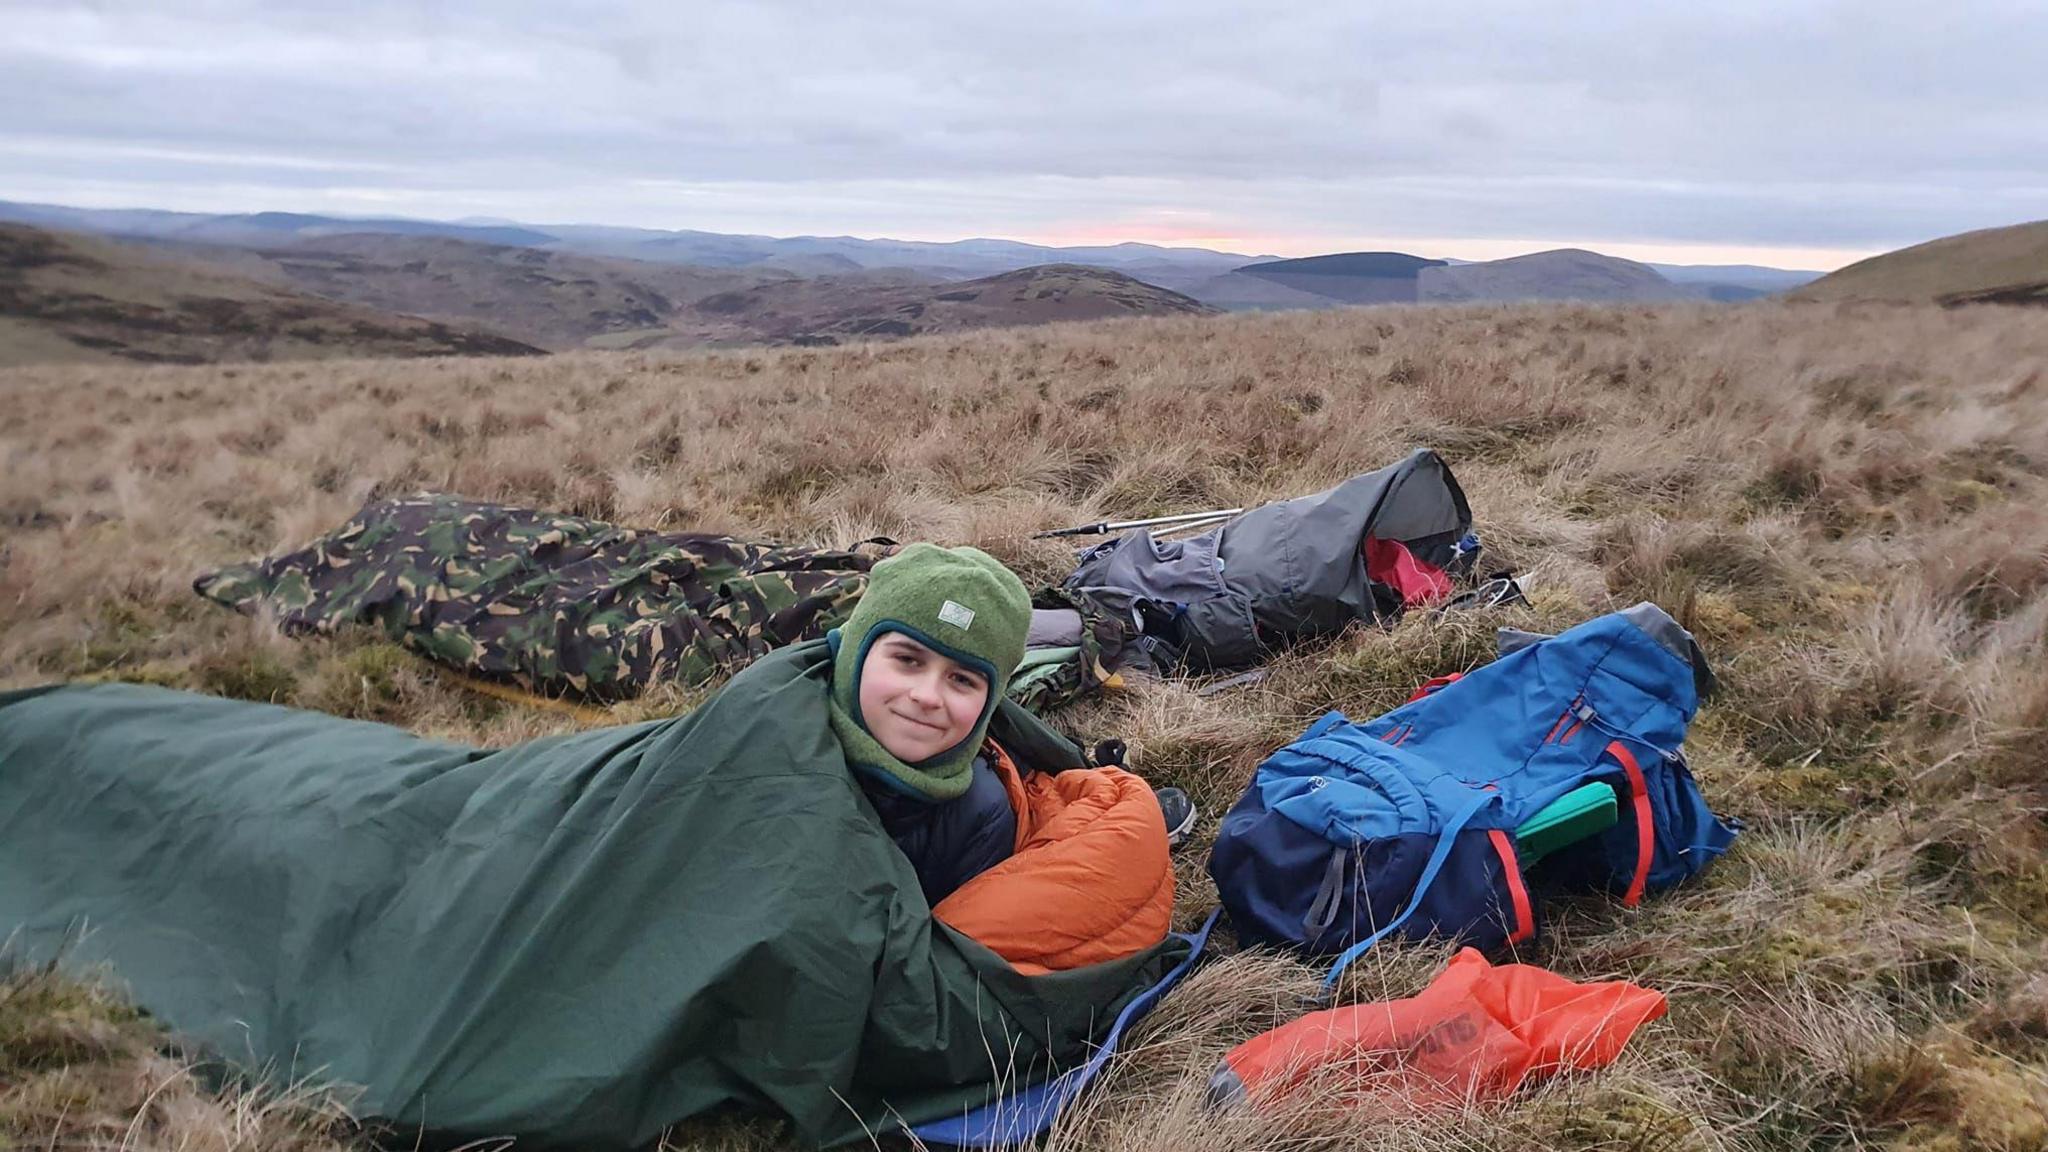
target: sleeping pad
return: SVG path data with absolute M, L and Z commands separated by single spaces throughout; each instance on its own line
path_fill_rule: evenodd
M 780 1109 L 807 1139 L 830 1144 L 983 1106 L 999 1074 L 1011 1089 L 1084 1059 L 1116 1015 L 1186 955 L 1178 937 L 1117 960 L 1032 976 L 931 916 L 914 875 L 852 780 L 827 720 L 828 647 L 814 641 L 769 653 L 691 715 L 483 750 L 321 714 L 128 685 L 54 687 L 0 695 L 0 934 L 12 962 L 108 967 L 137 1003 L 205 1051 L 279 1082 L 309 1077 L 361 1087 L 354 1114 L 447 1141 L 505 1133 L 534 1146 L 623 1147 L 647 1143 L 671 1122 L 723 1105 Z

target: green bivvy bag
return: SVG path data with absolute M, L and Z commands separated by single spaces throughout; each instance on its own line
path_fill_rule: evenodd
M 359 1087 L 354 1113 L 439 1142 L 511 1134 L 524 1146 L 614 1148 L 644 1145 L 677 1120 L 728 1104 L 784 1112 L 806 1139 L 829 1144 L 982 1106 L 999 1077 L 1013 1088 L 1084 1057 L 1121 1009 L 1187 953 L 1178 938 L 1126 960 L 1031 978 L 932 919 L 913 873 L 851 778 L 827 720 L 828 650 L 816 641 L 766 655 L 692 715 L 484 750 L 300 710 L 125 685 L 73 686 L 0 695 L 0 931 L 8 961 L 111 973 L 141 1007 L 224 1064 L 280 1081 L 309 1078 Z M 1059 739 L 1041 726 L 1011 735 L 1023 746 Z M 1006 704 L 1007 724 L 1037 724 Z

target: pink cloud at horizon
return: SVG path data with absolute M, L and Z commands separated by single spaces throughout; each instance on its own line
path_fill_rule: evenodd
M 1646 263 L 1715 265 L 1746 264 L 1828 272 L 1880 253 L 1881 249 L 1648 242 L 1620 242 L 1570 238 L 1494 238 L 1398 237 L 1318 234 L 1218 227 L 1215 222 L 1185 223 L 1133 221 L 1110 224 L 1061 226 L 1010 234 L 1007 238 L 1058 247 L 1107 246 L 1130 242 L 1293 258 L 1341 252 L 1398 251 L 1426 257 L 1477 261 L 1494 260 L 1561 248 L 1579 248 Z

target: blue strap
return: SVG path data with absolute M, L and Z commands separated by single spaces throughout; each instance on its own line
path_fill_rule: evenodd
M 1054 1078 L 1016 1090 L 981 1107 L 909 1128 L 911 1133 L 923 1142 L 970 1148 L 996 1148 L 1022 1144 L 1047 1130 L 1059 1114 L 1101 1071 L 1115 1052 L 1125 1029 L 1148 1012 L 1162 996 L 1188 974 L 1202 957 L 1207 940 L 1222 912 L 1219 907 L 1194 933 L 1178 937 L 1190 943 L 1189 955 L 1121 1010 L 1095 1054 L 1084 1064 Z
M 1480 810 L 1498 799 L 1498 794 L 1475 790 L 1473 797 L 1447 821 L 1438 835 L 1437 842 L 1405 908 L 1390 923 L 1354 945 L 1341 954 L 1333 964 L 1322 982 L 1321 997 L 1325 1000 L 1330 998 L 1341 975 L 1349 965 L 1383 938 L 1400 928 L 1418 908 L 1424 896 L 1437 877 L 1454 846 L 1456 837 Z

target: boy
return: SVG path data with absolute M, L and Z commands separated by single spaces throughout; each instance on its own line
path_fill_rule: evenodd
M 845 624 L 828 635 L 835 655 L 830 720 L 857 778 L 888 832 L 915 868 L 928 903 L 935 905 L 963 883 L 1012 854 L 1018 819 L 1005 787 L 981 752 L 986 731 L 1011 671 L 1023 658 L 1031 611 L 1028 593 L 1015 575 L 980 550 L 915 543 L 873 567 L 868 588 Z
M 912 863 L 928 903 L 936 905 L 968 880 L 1012 855 L 1017 840 L 1017 813 L 983 746 L 987 729 L 1010 675 L 1025 654 L 1032 605 L 1022 582 L 997 560 L 972 547 L 948 548 L 917 542 L 873 567 L 868 588 L 845 624 L 828 635 L 834 654 L 830 719 L 856 777 L 887 831 Z M 1184 797 L 1169 788 L 1161 799 L 1187 809 L 1167 813 L 1169 831 L 1184 833 L 1194 814 Z

